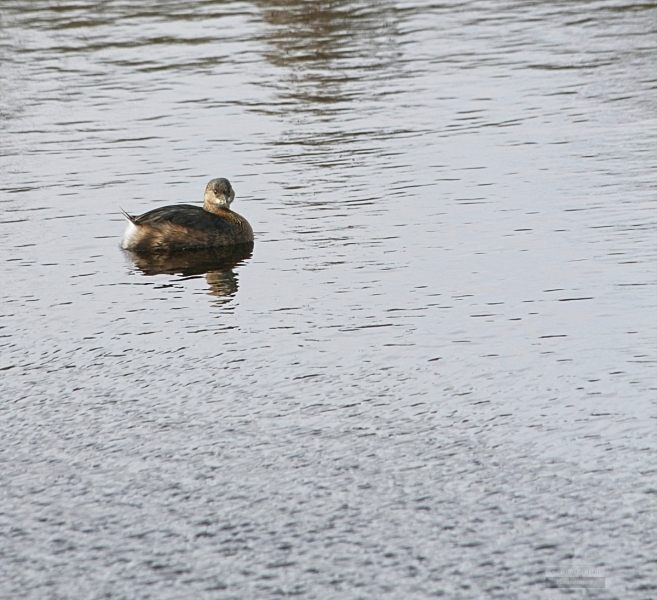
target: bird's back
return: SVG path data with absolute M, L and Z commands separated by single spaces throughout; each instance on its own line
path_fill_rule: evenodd
M 138 216 L 125 215 L 130 220 L 122 244 L 122 248 L 138 252 L 166 252 L 240 244 L 253 242 L 253 231 L 247 220 L 228 208 L 221 208 L 211 212 L 193 205 L 182 204 L 160 207 Z

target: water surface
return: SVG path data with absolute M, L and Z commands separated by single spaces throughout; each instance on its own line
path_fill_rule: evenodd
M 2 469 L 0 596 L 10 598 L 542 598 L 585 597 L 585 591 L 545 588 L 545 569 L 561 564 L 605 567 L 606 589 L 588 592 L 593 598 L 652 598 L 657 595 L 656 564 L 655 190 L 657 186 L 657 8 L 650 2 L 317 2 L 73 2 L 0 0 L 0 254 L 2 262 L 0 333 Z M 139 260 L 118 248 L 125 223 L 119 207 L 134 214 L 175 202 L 200 202 L 208 179 L 228 176 L 238 194 L 233 208 L 248 218 L 257 234 L 253 254 L 210 256 L 176 262 Z

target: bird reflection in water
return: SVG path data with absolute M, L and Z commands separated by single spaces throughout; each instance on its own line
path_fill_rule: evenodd
M 124 251 L 134 265 L 143 275 L 152 276 L 161 274 L 180 275 L 184 277 L 192 277 L 204 274 L 209 287 L 209 294 L 221 299 L 222 303 L 230 300 L 238 290 L 238 278 L 233 269 L 252 257 L 253 243 L 239 245 L 227 246 L 175 253 L 159 254 L 145 254 L 128 251 Z

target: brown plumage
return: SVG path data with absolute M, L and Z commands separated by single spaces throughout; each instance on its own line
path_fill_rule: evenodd
M 234 192 L 228 180 L 223 178 L 211 180 L 206 187 L 203 208 L 187 204 L 173 205 L 158 208 L 138 216 L 132 216 L 123 212 L 130 222 L 125 232 L 122 247 L 135 252 L 160 253 L 252 243 L 254 238 L 252 228 L 246 219 L 228 208 L 234 198 Z

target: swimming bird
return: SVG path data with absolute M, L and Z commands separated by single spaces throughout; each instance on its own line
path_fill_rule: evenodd
M 253 230 L 246 219 L 229 208 L 234 199 L 235 194 L 229 181 L 223 177 L 210 180 L 205 189 L 203 207 L 186 204 L 170 205 L 155 209 L 138 216 L 134 216 L 122 211 L 129 221 L 122 243 L 122 248 L 135 252 L 152 253 L 162 253 L 252 243 L 254 239 Z

